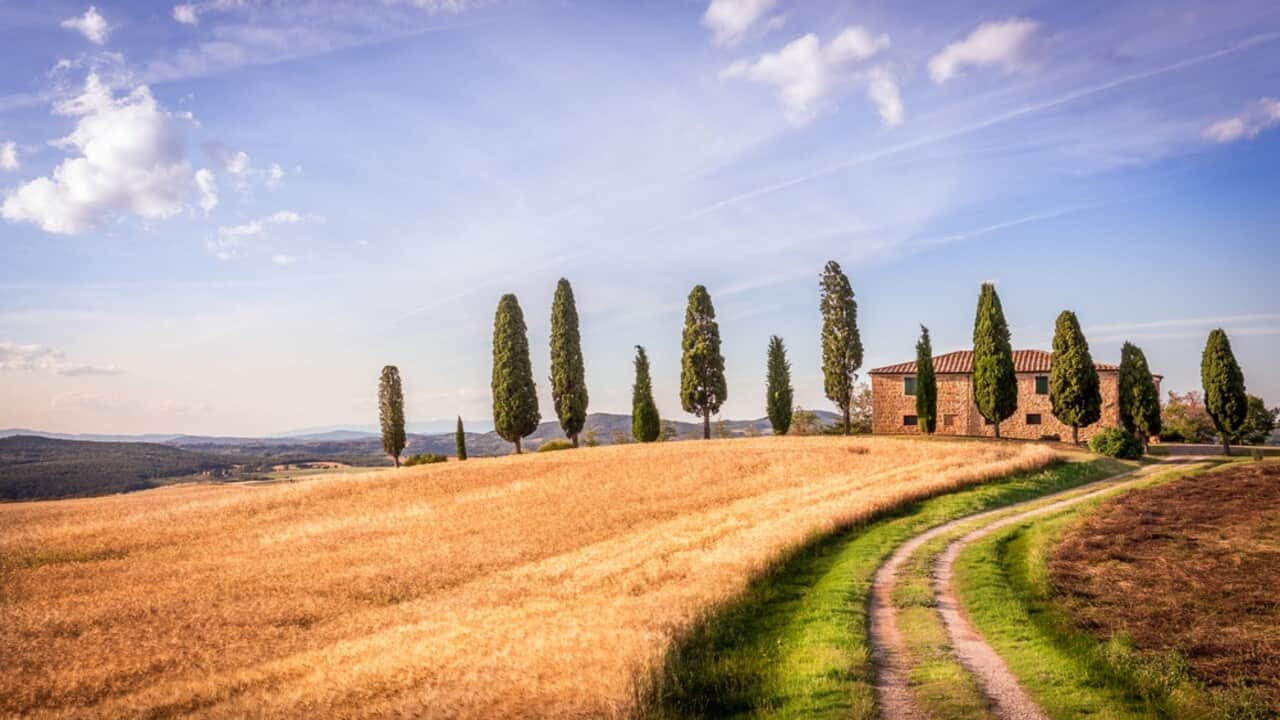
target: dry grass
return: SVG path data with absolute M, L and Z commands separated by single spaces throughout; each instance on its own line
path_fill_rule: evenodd
M 606 448 L 431 466 L 360 476 L 333 476 L 296 484 L 254 487 L 184 486 L 103 498 L 0 506 L 0 714 L 32 716 L 288 716 L 573 717 L 626 715 L 635 694 L 634 682 L 658 662 L 674 636 L 743 589 L 775 557 L 809 537 L 912 499 L 1050 462 L 1054 452 L 1042 446 L 980 442 L 925 442 L 909 439 L 765 438 Z

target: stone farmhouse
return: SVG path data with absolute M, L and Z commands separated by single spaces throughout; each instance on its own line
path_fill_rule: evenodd
M 1052 435 L 1069 442 L 1072 429 L 1054 417 L 1049 396 L 1050 352 L 1039 350 L 1014 350 L 1013 357 L 1018 389 L 1018 410 L 1001 424 L 1001 437 L 1037 440 Z M 962 350 L 933 357 L 938 393 L 936 435 L 994 436 L 994 425 L 980 415 L 973 398 L 973 354 L 971 350 Z M 873 433 L 919 433 L 915 408 L 916 362 L 910 361 L 871 370 L 873 417 Z M 1095 362 L 1099 376 L 1102 401 L 1101 419 L 1092 425 L 1080 428 L 1080 437 L 1083 441 L 1104 428 L 1119 426 L 1118 390 L 1119 366 Z M 1162 376 L 1155 375 L 1157 393 Z

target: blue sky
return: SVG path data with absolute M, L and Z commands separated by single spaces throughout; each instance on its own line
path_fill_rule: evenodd
M 400 365 L 411 422 L 462 415 L 480 426 L 488 421 L 491 321 L 500 294 L 517 292 L 527 318 L 544 419 L 555 414 L 546 393 L 548 313 L 557 278 L 572 280 L 579 304 L 593 411 L 628 411 L 634 344 L 648 347 L 661 413 L 685 420 L 677 399 L 679 339 L 686 293 L 697 282 L 710 288 L 720 318 L 729 383 L 725 417 L 761 417 L 766 341 L 774 333 L 788 341 L 799 403 L 829 408 L 821 393 L 816 280 L 826 259 L 840 260 L 858 293 L 867 368 L 911 358 L 921 322 L 931 327 L 937 352 L 968 347 L 979 283 L 996 281 L 1018 346 L 1047 348 L 1058 311 L 1077 311 L 1098 360 L 1116 362 L 1124 339 L 1140 344 L 1170 390 L 1197 389 L 1200 350 L 1209 328 L 1227 328 L 1251 392 L 1279 402 L 1280 299 L 1275 280 L 1280 261 L 1280 7 L 1271 2 L 802 2 L 783 0 L 632 2 L 381 1 L 17 2 L 0 3 L 0 424 L 62 431 L 248 434 L 375 420 L 375 383 L 382 364 Z

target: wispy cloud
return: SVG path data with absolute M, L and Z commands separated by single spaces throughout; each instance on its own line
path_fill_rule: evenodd
M 1280 100 L 1268 97 L 1263 97 L 1253 102 L 1238 115 L 1217 121 L 1208 126 L 1201 133 L 1205 139 L 1220 143 L 1228 143 L 1245 138 L 1253 139 L 1264 131 L 1280 123 Z
M 1040 23 L 1024 18 L 1012 18 L 1007 20 L 987 23 L 978 26 L 964 40 L 950 45 L 930 59 L 928 66 L 931 77 L 935 83 L 941 84 L 958 75 L 963 66 L 983 67 L 996 65 L 1007 74 L 1035 69 L 1040 63 L 1042 51 L 1039 35 Z
M 745 36 L 776 4 L 777 0 L 712 0 L 703 16 L 703 25 L 711 30 L 713 44 L 722 47 L 731 47 L 738 44 Z M 767 21 L 765 25 L 777 25 Z
M 114 366 L 105 366 L 82 364 L 72 364 L 67 361 L 63 352 L 55 348 L 37 344 L 20 344 L 5 342 L 0 344 L 0 371 L 12 371 L 53 373 L 66 376 L 117 375 L 124 372 Z
M 71 17 L 61 22 L 61 27 L 78 32 L 91 42 L 98 45 L 102 45 L 106 42 L 111 31 L 111 27 L 104 17 L 100 14 L 94 6 L 90 6 L 82 16 Z

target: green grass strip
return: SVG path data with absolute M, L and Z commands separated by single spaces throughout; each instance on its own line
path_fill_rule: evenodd
M 910 504 L 877 520 L 814 540 L 777 564 L 775 569 L 756 581 L 740 600 L 708 618 L 673 649 L 651 692 L 642 699 L 639 716 L 651 718 L 723 717 L 782 718 L 875 718 L 874 668 L 867 638 L 866 603 L 874 571 L 897 546 L 919 532 L 949 520 L 1092 482 L 1128 470 L 1131 466 L 1106 459 L 1060 463 L 1043 470 Z

